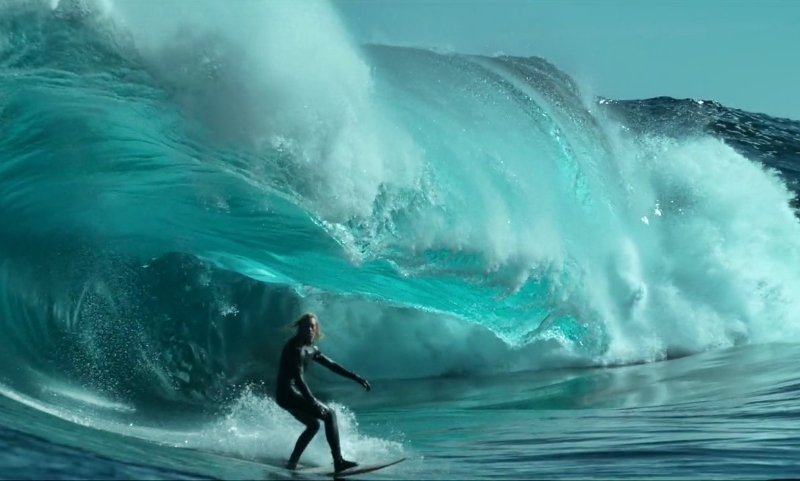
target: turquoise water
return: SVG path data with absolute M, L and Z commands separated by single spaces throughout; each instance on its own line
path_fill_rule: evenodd
M 408 461 L 375 474 L 375 478 L 751 478 L 792 476 L 797 455 L 794 357 L 799 343 L 800 225 L 794 211 L 798 122 L 730 110 L 719 104 L 669 99 L 622 102 L 595 99 L 555 66 L 539 58 L 481 57 L 403 47 L 353 45 L 331 6 L 323 2 L 163 3 L 13 0 L 0 5 L 0 312 L 0 441 L 9 455 L 0 456 L 2 476 L 34 478 L 159 478 L 177 476 L 236 479 L 287 476 L 280 468 L 301 429 L 271 398 L 277 354 L 287 335 L 283 326 L 307 310 L 320 316 L 325 353 L 373 382 L 370 394 L 318 371 L 310 375 L 313 390 L 339 412 L 345 455 L 365 463 L 403 456 Z M 311 465 L 330 462 L 323 436 L 317 437 L 303 460 Z
M 730 479 L 790 479 L 798 470 L 797 376 L 790 360 L 799 352 L 796 344 L 736 348 L 659 363 L 612 369 L 561 370 L 496 377 L 377 382 L 369 397 L 340 385 L 326 393 L 338 400 L 334 407 L 344 415 L 344 450 L 367 461 L 402 455 L 410 458 L 404 463 L 370 475 L 369 479 L 564 479 L 587 478 L 704 479 L 719 477 Z M 225 449 L 227 457 L 260 457 L 280 438 L 288 438 L 300 432 L 270 401 L 257 396 L 243 396 L 227 417 L 201 416 L 181 422 L 173 418 L 140 420 L 130 427 L 123 422 L 100 422 L 112 410 L 96 407 L 71 411 L 72 419 L 62 419 L 5 399 L 3 409 L 3 426 L 41 436 L 50 442 L 76 446 L 95 456 L 84 477 L 97 477 L 104 470 L 120 477 L 215 479 L 290 479 L 281 470 L 204 452 Z M 54 477 L 74 477 L 87 454 L 69 453 Z M 327 454 L 323 439 L 314 439 L 307 462 L 325 464 Z M 22 470 L 25 478 L 44 477 L 31 465 Z M 58 445 L 38 446 L 39 452 L 55 451 Z M 6 463 L 3 471 L 14 478 L 17 473 Z

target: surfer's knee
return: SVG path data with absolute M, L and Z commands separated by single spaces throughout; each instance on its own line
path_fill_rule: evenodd
M 331 422 L 335 423 L 337 419 L 336 420 L 336 415 L 334 411 L 332 409 L 328 408 L 329 409 L 326 409 L 323 415 L 323 419 L 327 424 L 327 422 Z
M 306 430 L 310 432 L 316 433 L 320 428 L 320 424 L 319 420 L 314 419 L 307 422 L 306 423 Z

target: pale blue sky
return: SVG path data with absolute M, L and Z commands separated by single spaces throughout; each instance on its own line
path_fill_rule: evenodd
M 644 98 L 663 95 L 717 100 L 728 106 L 800 120 L 800 0 L 459 0 L 333 0 L 356 41 L 424 46 L 470 53 L 535 55 L 547 58 L 598 94 L 616 98 Z

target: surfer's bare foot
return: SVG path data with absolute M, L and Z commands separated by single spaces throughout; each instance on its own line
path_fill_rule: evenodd
M 286 464 L 286 466 L 285 466 L 287 470 L 296 470 L 297 468 L 298 462 L 294 460 L 289 460 Z
M 339 472 L 358 466 L 358 463 L 341 459 L 334 463 L 335 471 Z

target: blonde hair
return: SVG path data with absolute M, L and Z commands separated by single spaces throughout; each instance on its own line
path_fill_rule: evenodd
M 308 312 L 303 314 L 297 319 L 286 326 L 286 330 L 288 331 L 292 330 L 297 331 L 301 325 L 305 322 L 309 322 L 312 318 L 317 320 L 317 326 L 315 339 L 321 339 L 323 336 L 321 329 L 319 320 L 315 314 L 310 312 Z

